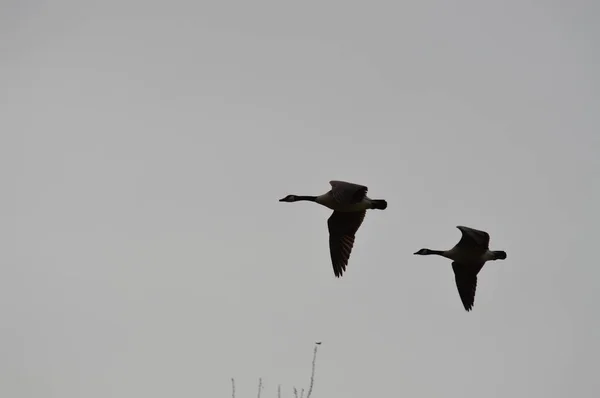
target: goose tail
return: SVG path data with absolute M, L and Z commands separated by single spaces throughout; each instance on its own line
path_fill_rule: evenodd
M 507 258 L 507 255 L 505 251 L 493 251 L 494 259 L 499 260 L 503 260 Z
M 387 201 L 382 199 L 374 199 L 371 201 L 372 209 L 374 209 L 383 210 L 387 208 Z

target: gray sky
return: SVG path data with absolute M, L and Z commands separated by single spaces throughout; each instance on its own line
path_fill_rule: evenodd
M 314 340 L 321 340 L 314 397 L 590 397 L 598 395 L 600 272 L 593 254 L 599 238 L 600 104 L 598 1 L 299 1 L 206 2 L 119 0 L 97 2 L 3 0 L 0 21 L 0 163 L 3 183 L 1 236 L 5 242 L 0 272 L 0 397 L 230 397 L 230 376 L 237 379 L 238 398 L 255 396 L 258 376 L 264 377 L 264 397 L 275 397 L 278 382 L 290 398 L 292 385 L 307 387 Z M 388 210 L 369 212 L 359 233 L 346 275 L 335 279 L 329 258 L 326 220 L 331 211 L 311 203 L 283 204 L 276 201 L 287 194 L 322 194 L 334 178 L 368 185 L 370 197 L 388 199 Z M 489 231 L 492 249 L 508 251 L 508 260 L 488 263 L 481 274 L 473 313 L 463 310 L 448 259 L 412 256 L 419 248 L 448 249 L 460 239 L 456 224 Z

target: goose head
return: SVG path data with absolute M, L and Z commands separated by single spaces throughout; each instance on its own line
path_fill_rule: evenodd
M 434 251 L 426 248 L 423 248 L 413 254 L 415 255 L 426 255 L 437 254 Z
M 281 199 L 279 199 L 279 202 L 294 202 L 298 200 L 297 197 L 297 195 L 288 195 Z

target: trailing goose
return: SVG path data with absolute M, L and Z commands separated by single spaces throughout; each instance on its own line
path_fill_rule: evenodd
M 413 254 L 418 255 L 438 255 L 453 260 L 452 266 L 455 276 L 456 283 L 460 297 L 466 311 L 470 311 L 474 304 L 475 295 L 477 283 L 477 275 L 487 261 L 496 260 L 503 260 L 507 258 L 506 251 L 489 251 L 489 245 L 490 235 L 486 232 L 463 226 L 456 226 L 461 231 L 462 235 L 460 240 L 452 249 L 443 251 L 438 250 L 422 249 Z
M 330 180 L 331 190 L 324 194 L 317 196 L 310 196 L 288 195 L 278 201 L 283 202 L 313 201 L 334 211 L 328 220 L 330 254 L 335 276 L 339 278 L 345 272 L 355 239 L 355 234 L 363 222 L 367 209 L 374 209 L 383 210 L 387 208 L 387 200 L 379 199 L 372 199 L 367 196 L 368 187 L 348 182 Z

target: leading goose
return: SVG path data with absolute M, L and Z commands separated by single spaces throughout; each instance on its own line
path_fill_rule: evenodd
M 328 220 L 330 254 L 335 276 L 339 278 L 345 271 L 354 243 L 356 233 L 363 222 L 367 209 L 376 209 L 383 210 L 387 208 L 386 200 L 369 198 L 366 194 L 369 189 L 365 186 L 347 182 L 334 180 L 330 182 L 331 190 L 324 194 L 317 196 L 310 196 L 288 195 L 278 201 L 283 202 L 311 201 L 332 209 L 333 213 Z
M 487 261 L 494 260 L 503 260 L 507 258 L 506 251 L 489 251 L 489 245 L 490 235 L 486 232 L 463 226 L 456 226 L 461 231 L 462 235 L 460 240 L 452 249 L 443 251 L 438 250 L 422 249 L 413 254 L 418 255 L 439 255 L 447 258 L 453 260 L 452 266 L 455 276 L 456 283 L 461 300 L 466 311 L 469 311 L 473 308 L 477 283 L 477 275 Z

